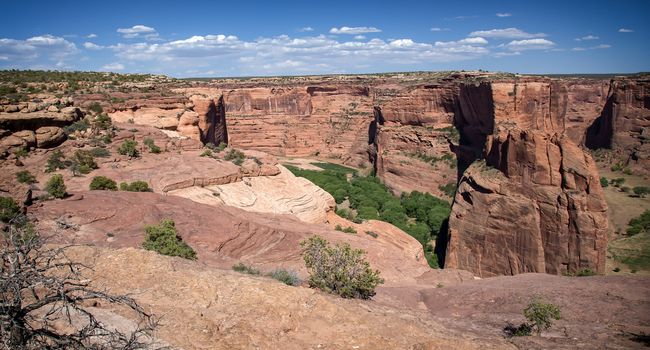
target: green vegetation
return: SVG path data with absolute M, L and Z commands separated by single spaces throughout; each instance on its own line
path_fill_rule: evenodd
M 74 175 L 78 172 L 82 174 L 88 174 L 93 170 L 98 168 L 98 164 L 94 161 L 94 157 L 91 151 L 83 150 L 77 150 L 73 155 L 71 162 L 70 167 Z
M 212 150 L 208 149 L 206 150 L 200 154 L 200 157 L 213 157 L 213 153 Z
M 66 135 L 70 135 L 77 131 L 84 131 L 90 128 L 90 123 L 87 118 L 85 118 L 74 122 L 74 123 L 63 128 L 64 131 Z
M 274 270 L 267 274 L 267 276 L 282 282 L 287 285 L 292 286 L 296 286 L 300 285 L 301 281 L 297 274 L 293 271 L 286 270 L 286 269 L 279 268 Z
M 608 250 L 613 259 L 626 265 L 632 270 L 650 270 L 650 233 L 646 228 L 646 230 L 632 236 L 612 241 L 608 244 Z
M 609 186 L 609 182 L 607 178 L 605 177 L 600 177 L 600 181 L 601 187 L 605 188 Z
M 303 258 L 309 273 L 308 283 L 311 288 L 317 288 L 326 292 L 339 295 L 344 298 L 354 298 L 369 299 L 376 294 L 374 289 L 385 281 L 380 276 L 380 271 L 371 269 L 369 264 L 364 258 L 365 252 L 360 249 L 352 249 L 348 243 L 341 243 L 331 246 L 324 238 L 317 236 L 313 236 L 301 242 Z
M 216 153 L 220 153 L 222 151 L 227 148 L 228 145 L 226 143 L 222 142 L 220 142 L 218 146 L 217 146 L 210 142 L 210 143 L 205 144 L 205 147 L 212 151 Z
M 100 103 L 98 102 L 92 102 L 88 107 L 88 109 L 96 114 L 99 114 L 103 112 L 103 109 Z
M 443 162 L 447 164 L 451 169 L 455 169 L 457 165 L 457 161 L 454 155 L 447 153 L 439 157 L 435 156 L 430 156 L 424 153 L 420 152 L 413 153 L 406 153 L 407 156 L 421 160 L 421 161 L 435 165 L 439 162 Z
M 439 185 L 438 189 L 443 192 L 443 193 L 449 197 L 453 198 L 455 195 L 455 191 L 456 193 L 457 186 L 455 182 L 450 182 L 444 185 Z
M 21 213 L 20 208 L 13 198 L 9 197 L 0 197 L 0 221 L 6 223 L 10 221 L 19 214 Z
M 340 231 L 346 233 L 355 234 L 358 232 L 352 227 L 350 227 L 342 228 L 340 224 L 339 226 L 338 223 L 335 227 L 335 230 Z
M 635 235 L 641 233 L 646 233 L 650 232 L 650 210 L 645 210 L 641 215 L 637 217 L 630 220 L 628 224 L 629 226 L 626 232 L 629 235 Z
M 45 171 L 49 173 L 58 170 L 67 168 L 64 162 L 64 157 L 63 153 L 59 150 L 56 150 L 52 152 L 48 158 Z
M 188 245 L 182 241 L 181 237 L 177 235 L 174 221 L 170 219 L 163 219 L 159 225 L 151 225 L 145 226 L 145 240 L 143 243 L 143 248 L 149 250 L 155 251 L 163 255 L 176 256 L 191 260 L 197 260 L 196 252 Z
M 112 121 L 110 117 L 106 114 L 99 112 L 102 113 L 98 115 L 93 121 L 92 125 L 94 130 L 108 130 L 112 129 Z
M 28 184 L 33 184 L 37 182 L 35 176 L 32 174 L 27 170 L 23 170 L 16 173 L 16 177 L 18 182 Z
M 232 266 L 234 271 L 247 274 L 254 275 L 260 275 L 260 273 L 259 269 L 257 269 L 251 266 L 245 264 L 241 262 L 240 262 Z
M 246 157 L 244 153 L 236 149 L 232 148 L 230 150 L 224 157 L 225 160 L 230 161 L 236 165 L 241 165 Z
M 118 151 L 118 153 L 122 155 L 127 155 L 131 157 L 137 157 L 139 156 L 139 152 L 137 148 L 138 144 L 137 141 L 133 140 L 126 140 L 119 146 Z
M 100 147 L 96 147 L 94 148 L 93 148 L 89 151 L 92 156 L 94 157 L 103 158 L 110 157 L 111 154 L 109 150 L 105 148 Z
M 624 165 L 620 162 L 618 162 L 614 164 L 610 167 L 611 172 L 612 171 L 622 171 L 624 167 Z
M 66 188 L 63 178 L 62 174 L 55 174 L 48 180 L 46 184 L 45 189 L 52 197 L 57 198 L 63 198 L 67 195 Z
M 140 192 L 150 192 L 152 191 L 149 187 L 147 182 L 143 181 L 135 181 L 131 183 L 123 182 L 121 182 L 119 187 L 121 191 Z
M 90 191 L 91 190 L 103 190 L 116 191 L 117 189 L 117 185 L 115 181 L 107 177 L 103 176 L 97 176 L 92 178 L 92 180 L 89 186 Z
M 157 154 L 161 152 L 161 148 L 156 145 L 155 144 L 153 139 L 149 138 L 145 138 L 143 142 L 149 149 L 150 152 L 153 153 Z
M 460 140 L 460 135 L 458 130 L 453 126 L 443 128 L 435 129 L 437 131 L 443 132 L 450 140 L 456 144 L 458 144 Z
M 348 174 L 352 174 L 356 173 L 356 170 L 352 168 L 337 164 L 333 163 L 330 163 L 319 162 L 315 163 L 310 163 L 313 165 L 325 170 L 329 170 L 341 173 Z
M 131 82 L 142 82 L 150 79 L 153 75 L 145 74 L 122 74 L 103 72 L 62 71 L 26 70 L 0 70 L 0 82 L 9 82 L 14 84 L 29 83 L 67 82 L 102 82 L 106 81 Z
M 13 152 L 16 157 L 22 158 L 26 158 L 29 154 L 29 149 L 25 148 L 21 148 Z
M 323 171 L 305 170 L 289 165 L 285 165 L 294 175 L 306 178 L 332 195 L 338 205 L 346 199 L 350 201 L 350 207 L 356 211 L 355 219 L 365 220 L 376 219 L 391 223 L 414 237 L 422 244 L 425 251 L 425 257 L 431 267 L 437 268 L 438 264 L 430 242 L 437 234 L 443 221 L 450 215 L 450 204 L 427 193 L 420 193 L 415 191 L 410 194 L 403 194 L 401 198 L 394 197 L 387 188 L 375 177 L 361 177 L 353 175 L 352 180 L 348 182 L 347 175 L 341 170 L 337 171 L 332 169 Z M 353 216 L 349 213 L 343 217 L 349 218 Z
M 650 192 L 650 187 L 642 186 L 635 186 L 633 189 L 634 194 L 638 196 L 643 198 L 647 196 Z
M 614 187 L 618 187 L 622 186 L 625 182 L 626 181 L 625 178 L 614 178 L 616 179 L 611 179 L 610 182 Z
M 539 336 L 543 330 L 549 329 L 552 325 L 554 320 L 561 320 L 561 313 L 559 307 L 551 303 L 544 303 L 538 298 L 534 298 L 523 311 L 524 315 L 531 327 L 537 334 Z
M 365 233 L 370 236 L 374 238 L 377 238 L 378 236 L 378 234 L 373 231 L 366 231 Z

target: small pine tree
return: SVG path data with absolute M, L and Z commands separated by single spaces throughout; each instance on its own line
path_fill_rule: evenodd
M 57 198 L 64 198 L 67 194 L 65 185 L 63 177 L 61 174 L 55 174 L 50 178 L 46 184 L 45 189 L 52 197 Z

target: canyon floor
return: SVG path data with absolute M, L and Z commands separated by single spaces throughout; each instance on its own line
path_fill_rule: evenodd
M 593 201 L 575 202 L 553 209 L 586 213 L 586 218 L 567 222 L 608 233 L 607 259 L 600 274 L 587 276 L 535 273 L 479 278 L 480 273 L 455 268 L 433 269 L 428 264 L 425 245 L 401 228 L 384 221 L 341 217 L 339 209 L 350 206 L 350 198 L 337 204 L 334 195 L 292 172 L 292 167 L 320 172 L 341 166 L 357 171 L 343 178 L 375 176 L 395 196 L 415 190 L 433 194 L 449 205 L 466 197 L 454 192 L 457 183 L 482 180 L 461 169 L 463 157 L 477 157 L 467 140 L 473 125 L 460 137 L 453 127 L 454 80 L 467 79 L 459 94 L 486 94 L 476 75 L 452 73 L 393 77 L 305 77 L 293 81 L 256 79 L 210 83 L 176 81 L 160 76 L 137 78 L 115 75 L 81 83 L 83 91 L 69 93 L 68 82 L 48 83 L 41 93 L 2 98 L 0 114 L 0 190 L 3 197 L 14 197 L 50 245 L 74 244 L 69 257 L 93 267 L 86 275 L 99 289 L 132 295 L 145 309 L 162 318 L 154 336 L 157 345 L 183 349 L 595 349 L 622 349 L 650 347 L 650 239 L 647 232 L 632 237 L 624 234 L 631 219 L 650 209 L 650 198 L 632 195 L 618 186 L 582 185 L 600 176 L 609 180 L 623 178 L 628 188 L 649 186 L 644 148 L 633 149 L 640 157 L 614 172 L 611 167 L 632 152 L 627 147 L 608 151 L 611 159 L 599 159 L 586 176 L 575 157 L 591 167 L 591 151 L 535 134 L 508 134 L 504 154 L 495 158 L 508 164 L 503 168 L 484 165 L 483 179 L 503 181 L 499 193 L 523 203 L 501 175 L 488 178 L 489 172 L 513 173 L 530 167 L 552 178 L 542 192 L 601 195 L 608 211 L 592 209 Z M 371 267 L 378 269 L 385 280 L 371 300 L 347 300 L 309 287 L 300 242 L 313 235 L 364 250 Z M 581 118 L 592 122 L 605 101 L 604 82 L 576 80 L 566 83 L 573 109 L 566 135 L 588 128 Z M 178 235 L 197 252 L 197 261 L 162 255 L 142 249 L 146 227 L 165 219 L 173 219 Z M 504 327 L 524 323 L 523 310 L 535 297 L 560 306 L 562 318 L 540 336 L 506 337 Z M 556 81 L 540 83 L 524 76 L 526 108 L 536 123 L 541 110 L 558 119 L 538 94 Z M 465 221 L 480 222 L 481 209 L 493 213 L 500 231 L 519 224 L 514 206 L 495 205 L 477 208 Z M 120 182 L 145 181 L 151 189 L 147 192 L 88 190 L 93 179 L 99 175 Z M 88 307 L 103 321 L 119 328 L 132 327 L 135 321 L 124 310 L 101 303 Z M 511 76 L 493 75 L 489 92 L 498 107 L 515 114 L 519 102 L 498 104 L 509 95 L 500 89 Z M 69 195 L 62 199 L 49 199 L 45 185 L 53 174 L 62 174 Z M 299 286 L 289 286 L 263 275 L 278 268 L 294 271 L 301 279 Z M 561 172 L 566 186 L 565 173 L 577 174 L 575 188 L 558 187 L 552 171 Z M 241 262 L 262 270 L 260 277 L 239 273 L 231 268 Z M 78 154 L 93 153 L 95 166 L 80 172 Z M 534 247 L 526 239 L 511 249 L 527 259 Z M 62 167 L 45 171 L 57 151 L 62 153 Z M 545 164 L 526 155 L 529 150 L 543 149 Z M 562 152 L 562 166 L 552 166 L 555 144 Z M 133 141 L 138 155 L 123 153 L 124 144 Z M 504 122 L 528 126 L 529 120 L 519 116 Z M 481 105 L 470 101 L 466 107 L 479 116 Z M 29 171 L 34 181 L 19 181 L 19 173 Z M 629 137 L 643 139 L 644 132 L 633 128 Z M 480 189 L 469 196 L 475 201 L 489 190 Z M 489 146 L 498 149 L 497 130 Z M 602 214 L 608 227 L 597 227 Z M 577 253 L 580 264 L 590 259 Z M 378 87 L 371 94 L 365 83 Z M 543 187 L 535 181 L 521 184 Z M 493 257 L 485 254 L 486 266 Z M 481 244 L 490 246 L 489 236 Z

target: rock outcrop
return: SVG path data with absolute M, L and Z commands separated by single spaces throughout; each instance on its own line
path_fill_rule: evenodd
M 488 138 L 485 151 L 485 160 L 475 161 L 464 173 L 460 181 L 450 216 L 445 266 L 469 270 L 482 277 L 530 272 L 542 272 L 554 274 L 574 273 L 583 269 L 589 269 L 604 274 L 608 229 L 607 209 L 595 164 L 590 156 L 572 142 L 567 136 L 560 134 L 549 134 L 534 130 L 510 129 L 499 127 L 495 135 Z

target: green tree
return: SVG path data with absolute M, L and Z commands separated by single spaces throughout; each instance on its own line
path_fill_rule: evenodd
M 64 198 L 67 194 L 65 185 L 63 177 L 61 174 L 55 174 L 48 180 L 46 184 L 45 189 L 52 197 L 57 198 Z
M 354 249 L 347 243 L 338 244 L 331 246 L 326 240 L 319 236 L 313 236 L 301 242 L 303 258 L 309 273 L 309 278 L 308 282 L 310 287 L 320 289 L 326 292 L 339 295 L 344 298 L 354 298 L 369 299 L 376 294 L 374 290 L 379 284 L 384 283 L 384 279 L 380 277 L 380 271 L 371 269 L 370 265 L 364 258 L 365 252 L 360 249 Z

